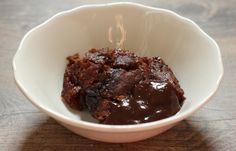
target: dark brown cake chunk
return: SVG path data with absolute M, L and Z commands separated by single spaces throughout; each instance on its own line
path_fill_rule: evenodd
M 146 58 L 148 57 L 140 57 L 131 52 L 126 50 L 102 48 L 103 49 L 92 49 L 87 52 L 83 58 L 76 54 L 67 58 L 69 62 L 65 71 L 62 94 L 62 98 L 73 108 L 81 111 L 85 109 L 88 109 L 92 116 L 97 119 L 100 123 L 109 124 L 133 124 L 142 123 L 159 120 L 175 114 L 180 110 L 184 100 L 184 93 L 180 86 L 178 81 L 171 70 L 160 57 Z

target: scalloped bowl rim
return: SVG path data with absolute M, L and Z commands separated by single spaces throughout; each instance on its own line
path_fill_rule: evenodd
M 45 112 L 52 117 L 57 120 L 70 125 L 87 129 L 110 132 L 126 132 L 146 130 L 169 125 L 180 121 L 184 119 L 190 115 L 195 112 L 208 102 L 215 93 L 219 86 L 223 76 L 224 71 L 223 70 L 223 66 L 219 47 L 215 41 L 206 33 L 193 21 L 178 14 L 172 11 L 165 9 L 152 7 L 130 2 L 116 2 L 118 3 L 97 4 L 85 5 L 81 6 L 65 11 L 60 12 L 50 18 L 44 22 L 27 32 L 21 41 L 19 46 L 13 59 L 13 69 L 15 80 L 18 86 L 23 93 L 36 107 Z M 203 101 L 194 108 L 183 113 L 174 115 L 170 117 L 157 121 L 150 122 L 133 125 L 107 125 L 103 124 L 95 123 L 79 120 L 75 120 L 71 119 L 64 115 L 47 108 L 47 106 L 37 104 L 36 99 L 28 93 L 26 88 L 24 86 L 18 79 L 16 73 L 16 64 L 15 59 L 17 55 L 22 47 L 25 40 L 30 34 L 40 28 L 42 28 L 50 22 L 54 21 L 59 17 L 63 16 L 66 14 L 76 12 L 83 8 L 92 9 L 98 7 L 112 7 L 118 5 L 129 5 L 131 6 L 149 10 L 160 11 L 168 14 L 173 16 L 179 20 L 183 21 L 189 24 L 196 29 L 214 44 L 217 48 L 218 60 L 221 66 L 220 68 L 221 72 L 219 76 L 214 89 L 208 96 L 203 99 Z

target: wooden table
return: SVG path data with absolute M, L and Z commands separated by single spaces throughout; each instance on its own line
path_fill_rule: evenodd
M 75 150 L 82 151 L 88 150 L 101 151 L 149 151 L 153 150 L 168 151 L 176 150 L 225 151 L 236 151 L 236 59 L 236 0 L 230 0 L 225 1 L 219 0 L 191 0 L 171 0 L 167 1 L 163 0 L 137 0 L 137 2 L 156 7 L 166 8 L 174 11 L 195 21 L 210 35 L 217 41 L 221 49 L 224 65 L 225 72 L 223 80 L 217 93 L 208 104 L 192 116 L 175 127 L 160 135 L 147 140 L 128 144 L 111 144 L 98 142 L 87 139 L 74 134 L 63 127 L 33 106 L 22 94 L 16 86 L 13 76 L 12 67 L 12 59 L 23 35 L 29 30 L 58 12 L 72 8 L 83 4 L 112 2 L 108 0 L 95 0 L 91 1 L 73 0 L 26 0 L 22 1 L 18 0 L 1 0 L 0 3 L 0 150 L 3 151 L 61 151 L 65 150 L 71 151 Z

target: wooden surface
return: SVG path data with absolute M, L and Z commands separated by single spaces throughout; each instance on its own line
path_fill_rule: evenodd
M 107 0 L 95 0 L 91 1 L 73 0 L 9 0 L 0 0 L 0 151 L 64 151 L 62 150 L 71 151 L 75 150 L 82 151 L 87 151 L 91 150 L 98 151 L 152 151 L 156 150 L 165 151 L 183 151 L 187 150 L 214 151 L 236 151 L 236 52 L 236 0 L 230 0 L 225 1 L 219 0 L 168 0 L 154 0 L 150 1 L 141 0 L 135 1 L 145 4 L 157 7 L 166 8 L 174 11 L 195 21 L 208 33 L 217 41 L 221 49 L 224 65 L 225 72 L 223 80 L 217 93 L 207 105 L 188 119 L 182 122 L 175 127 L 160 135 L 147 140 L 128 144 L 110 144 L 93 141 L 74 134 L 63 127 L 33 106 L 22 94 L 18 89 L 14 81 L 12 69 L 12 58 L 16 51 L 22 37 L 27 31 L 58 12 L 72 8 L 83 4 L 107 2 L 112 2 Z

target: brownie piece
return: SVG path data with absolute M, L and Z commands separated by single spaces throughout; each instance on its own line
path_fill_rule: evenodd
M 87 109 L 88 109 L 92 116 L 97 119 L 100 123 L 109 124 L 136 124 L 159 120 L 176 114 L 180 109 L 185 99 L 183 90 L 181 88 L 177 79 L 171 70 L 160 57 L 154 57 L 150 58 L 146 57 L 140 57 L 127 50 L 103 48 L 101 49 L 92 49 L 87 52 L 83 58 L 76 54 L 67 58 L 69 62 L 64 75 L 63 89 L 61 94 L 63 99 L 70 107 L 81 111 Z

